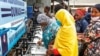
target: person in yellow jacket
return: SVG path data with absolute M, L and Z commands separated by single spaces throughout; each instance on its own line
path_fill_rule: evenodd
M 57 33 L 54 43 L 51 53 L 54 55 L 52 56 L 78 56 L 78 43 L 76 30 L 75 25 L 75 21 L 73 17 L 68 11 L 64 9 L 60 9 L 60 11 L 59 9 L 55 15 L 55 19 L 56 17 L 57 22 L 60 26 L 60 28 Z

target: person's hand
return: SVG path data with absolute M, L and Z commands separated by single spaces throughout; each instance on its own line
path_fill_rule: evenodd
M 87 43 L 89 43 L 91 41 L 90 38 L 85 38 L 84 42 L 85 41 Z
M 53 45 L 54 44 L 54 40 L 51 40 L 49 44 L 49 45 Z
M 48 45 L 48 49 L 46 55 L 49 56 L 52 54 L 53 54 L 53 45 Z
M 81 34 L 76 35 L 78 36 L 78 40 L 80 41 L 85 37 L 83 36 L 85 35 Z
M 37 43 L 39 46 L 42 45 L 42 40 L 39 40 Z

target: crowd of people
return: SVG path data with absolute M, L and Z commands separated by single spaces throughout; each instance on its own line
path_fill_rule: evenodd
M 46 56 L 100 56 L 100 4 L 97 4 L 90 8 L 89 9 L 88 11 L 85 10 L 80 8 L 75 10 L 75 14 L 73 15 L 66 9 L 65 8 L 63 5 L 59 4 L 57 5 L 56 5 L 54 10 L 55 12 L 54 11 L 55 16 L 53 17 L 50 12 L 50 8 L 49 6 L 45 6 L 44 11 L 44 13 L 41 13 L 37 15 L 36 19 L 37 23 L 41 25 L 43 30 L 43 38 L 38 41 L 38 44 L 42 45 L 41 44 L 42 40 L 43 41 L 46 48 L 47 49 Z

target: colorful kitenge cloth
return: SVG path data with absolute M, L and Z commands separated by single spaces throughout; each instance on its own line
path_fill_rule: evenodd
M 90 42 L 87 47 L 84 53 L 84 56 L 100 56 L 100 35 L 99 37 L 96 35 L 100 34 L 100 20 L 93 22 L 87 27 L 87 28 L 85 32 L 85 37 L 89 38 Z

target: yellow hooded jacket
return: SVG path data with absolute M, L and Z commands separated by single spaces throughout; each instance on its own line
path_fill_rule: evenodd
M 62 56 L 78 56 L 78 44 L 77 35 L 76 31 L 74 18 L 72 16 L 68 11 L 64 9 L 60 9 L 56 14 L 56 16 L 55 14 L 56 19 L 60 21 L 62 25 L 58 31 L 56 36 L 53 48 L 55 49 L 56 48 L 61 55 Z

